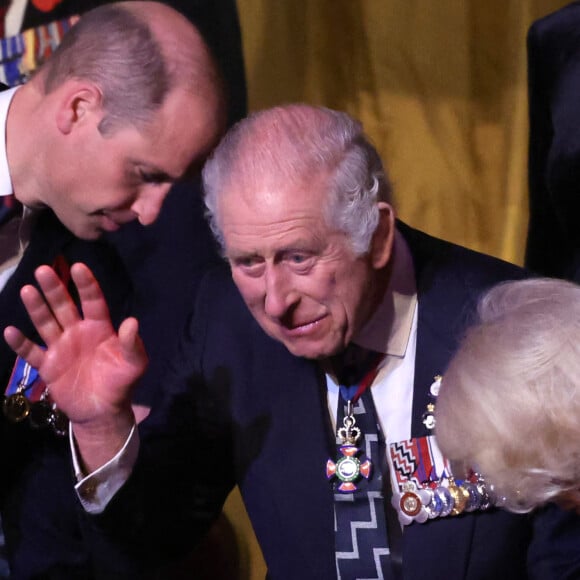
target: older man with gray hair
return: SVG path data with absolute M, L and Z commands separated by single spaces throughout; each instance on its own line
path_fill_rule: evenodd
M 239 485 L 272 579 L 369 578 L 549 578 L 578 564 L 579 521 L 573 515 L 549 509 L 533 518 L 507 513 L 495 505 L 493 493 L 479 474 L 456 472 L 438 449 L 434 436 L 434 413 L 441 377 L 482 291 L 502 280 L 526 276 L 517 267 L 425 235 L 396 220 L 385 169 L 359 123 L 344 113 L 297 103 L 256 113 L 230 130 L 203 170 L 209 216 L 229 267 L 207 275 L 167 382 L 168 400 L 141 428 L 140 457 L 127 394 L 146 363 L 134 318 L 125 321 L 117 334 L 109 324 L 104 302 L 88 269 L 78 264 L 72 270 L 84 307 L 82 317 L 49 267 L 37 270 L 37 278 L 46 299 L 32 286 L 22 290 L 25 303 L 48 348 L 45 352 L 12 327 L 4 331 L 8 344 L 40 370 L 59 406 L 69 415 L 80 459 L 78 492 L 86 510 L 103 513 L 91 522 L 121 542 L 125 551 L 150 563 L 181 551 L 184 537 L 203 533 L 235 483 Z M 112 475 L 128 482 L 116 494 L 118 483 L 106 489 Z

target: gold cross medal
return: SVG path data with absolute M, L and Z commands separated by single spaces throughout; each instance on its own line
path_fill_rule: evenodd
M 362 477 L 368 480 L 371 474 L 372 468 L 372 463 L 367 457 L 359 458 L 362 452 L 356 445 L 361 436 L 361 430 L 356 425 L 356 421 L 353 414 L 352 401 L 347 401 L 347 409 L 343 422 L 343 426 L 337 430 L 337 438 L 341 444 L 339 448 L 340 456 L 335 463 L 329 458 L 326 465 L 326 475 L 328 480 L 336 478 L 341 482 L 337 487 L 338 491 L 345 493 L 351 493 L 357 490 L 356 482 Z

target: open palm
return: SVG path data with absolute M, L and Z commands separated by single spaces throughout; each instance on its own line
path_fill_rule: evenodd
M 16 328 L 8 327 L 5 332 L 5 338 L 13 350 L 39 371 L 41 377 L 48 387 L 51 398 L 72 422 L 80 425 L 93 422 L 126 411 L 129 405 L 132 386 L 146 368 L 147 358 L 138 333 L 137 321 L 131 318 L 124 321 L 117 334 L 112 325 L 105 300 L 97 282 L 88 268 L 81 264 L 75 264 L 71 269 L 71 274 L 79 293 L 82 311 L 81 315 L 64 285 L 53 270 L 47 266 L 40 267 L 35 274 L 42 293 L 32 286 L 22 288 L 21 296 L 32 321 L 45 344 L 46 350 L 29 340 Z

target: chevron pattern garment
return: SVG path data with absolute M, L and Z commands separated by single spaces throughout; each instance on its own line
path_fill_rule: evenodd
M 362 452 L 359 459 L 362 463 L 368 457 L 372 463 L 372 470 L 368 480 L 363 477 L 356 482 L 356 489 L 351 492 L 341 492 L 335 483 L 335 541 L 337 576 L 339 580 L 371 579 L 388 580 L 393 579 L 387 536 L 383 490 L 383 476 L 381 472 L 381 459 L 385 454 L 384 445 L 377 419 L 370 391 L 368 388 L 356 403 L 353 410 L 357 426 L 362 430 L 362 439 L 358 445 Z M 341 425 L 344 417 L 346 402 L 339 396 L 337 425 Z

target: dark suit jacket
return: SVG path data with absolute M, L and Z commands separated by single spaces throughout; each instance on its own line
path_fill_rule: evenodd
M 526 253 L 526 266 L 543 275 L 580 281 L 580 196 L 578 192 L 580 175 L 580 2 L 573 2 L 562 9 L 535 22 L 528 32 L 528 64 L 530 132 L 529 151 L 529 175 L 530 217 Z
M 32 430 L 26 420 L 20 424 L 11 424 L 0 412 L 0 456 L 2 460 L 2 474 L 0 478 L 0 506 L 14 579 L 19 580 L 32 577 L 69 578 L 87 578 L 85 567 L 88 561 L 88 551 L 82 544 L 77 518 L 77 503 L 73 488 L 74 480 L 70 464 L 68 438 L 58 437 L 49 429 Z M 63 255 L 70 265 L 80 260 L 89 265 L 97 277 L 108 299 L 113 319 L 118 323 L 130 310 L 131 286 L 117 253 L 108 244 L 78 240 L 64 228 L 50 211 L 44 211 L 34 228 L 30 243 L 16 271 L 0 294 L 0 328 L 14 324 L 33 340 L 39 340 L 18 295 L 22 285 L 34 282 L 33 273 L 36 267 L 42 264 L 52 265 L 57 255 Z M 0 342 L 0 378 L 3 395 L 16 357 L 2 338 Z
M 266 336 L 249 313 L 227 272 L 213 272 L 200 289 L 196 311 L 167 384 L 168 399 L 164 411 L 143 425 L 141 455 L 133 476 L 103 515 L 92 520 L 94 534 L 114 539 L 124 555 L 148 559 L 148 566 L 156 557 L 176 555 L 184 540 L 203 532 L 233 485 L 238 483 L 273 580 L 334 579 L 333 498 L 324 470 L 328 457 L 334 456 L 335 445 L 328 415 L 325 378 L 315 362 L 291 356 L 283 345 Z M 481 291 L 499 281 L 524 276 L 522 269 L 432 238 L 398 224 L 410 246 L 417 275 L 419 312 L 412 436 L 428 435 L 420 419 L 429 401 L 428 394 L 434 375 L 444 372 Z M 404 579 L 526 579 L 526 557 L 537 568 L 552 543 L 536 541 L 531 518 L 496 510 L 441 519 L 406 527 L 403 538 Z M 573 519 L 572 544 L 561 543 L 560 561 L 580 560 L 578 522 Z
M 182 182 L 173 186 L 156 221 L 146 227 L 135 221 L 126 225 L 118 231 L 105 237 L 116 249 L 130 277 L 134 289 L 133 304 L 133 313 L 139 320 L 139 328 L 149 356 L 149 365 L 146 373 L 134 392 L 134 402 L 151 407 L 158 404 L 162 396 L 166 367 L 173 354 L 194 301 L 198 286 L 205 272 L 222 261 L 205 218 L 200 179 L 190 182 Z
M 140 332 L 150 356 L 150 366 L 135 394 L 135 402 L 153 406 L 163 393 L 165 368 L 176 346 L 203 272 L 219 260 L 203 211 L 198 184 L 175 185 L 156 223 L 146 228 L 136 223 L 130 224 L 103 242 L 84 242 L 77 239 L 61 225 L 51 212 L 45 212 L 35 228 L 29 247 L 17 270 L 0 296 L 0 326 L 15 325 L 34 340 L 37 336 L 19 298 L 20 287 L 33 281 L 33 271 L 40 263 L 52 264 L 57 254 L 63 254 L 71 264 L 78 260 L 87 263 L 99 279 L 115 321 L 119 322 L 129 314 L 137 315 L 140 321 Z M 13 579 L 45 578 L 66 580 L 116 577 L 123 578 L 122 558 L 117 562 L 108 558 L 110 550 L 106 544 L 93 544 L 84 537 L 78 524 L 78 501 L 74 491 L 68 438 L 57 438 L 50 432 L 32 432 L 26 423 L 16 426 L 6 422 L 0 411 L 0 442 L 3 471 L 9 475 L 0 477 L 0 507 Z M 0 337 L 0 375 L 3 387 L 7 384 L 15 356 Z M 107 575 L 99 576 L 99 560 L 107 561 Z
M 140 319 L 140 332 L 150 357 L 149 369 L 135 392 L 134 402 L 153 406 L 162 396 L 166 366 L 176 346 L 203 272 L 220 260 L 203 214 L 201 197 L 198 183 L 184 183 L 174 186 L 156 223 L 146 228 L 135 222 L 101 242 L 84 242 L 77 239 L 61 225 L 51 212 L 45 212 L 35 228 L 29 247 L 17 270 L 0 296 L 0 326 L 15 325 L 33 339 L 37 337 L 19 298 L 19 290 L 24 284 L 33 282 L 33 270 L 42 263 L 52 264 L 57 254 L 63 254 L 69 262 L 82 261 L 90 265 L 101 284 L 114 320 L 118 323 L 130 313 Z M 122 559 L 117 563 L 108 559 L 109 549 L 106 545 L 94 545 L 83 536 L 78 524 L 78 502 L 74 489 L 68 439 L 54 437 L 51 432 L 32 432 L 26 424 L 16 426 L 5 422 L 0 412 L 3 467 L 14 479 L 0 477 L 0 506 L 13 579 L 45 578 L 73 580 L 99 578 L 99 560 L 106 560 L 108 573 L 122 579 Z M 0 377 L 6 386 L 15 356 L 0 338 Z

